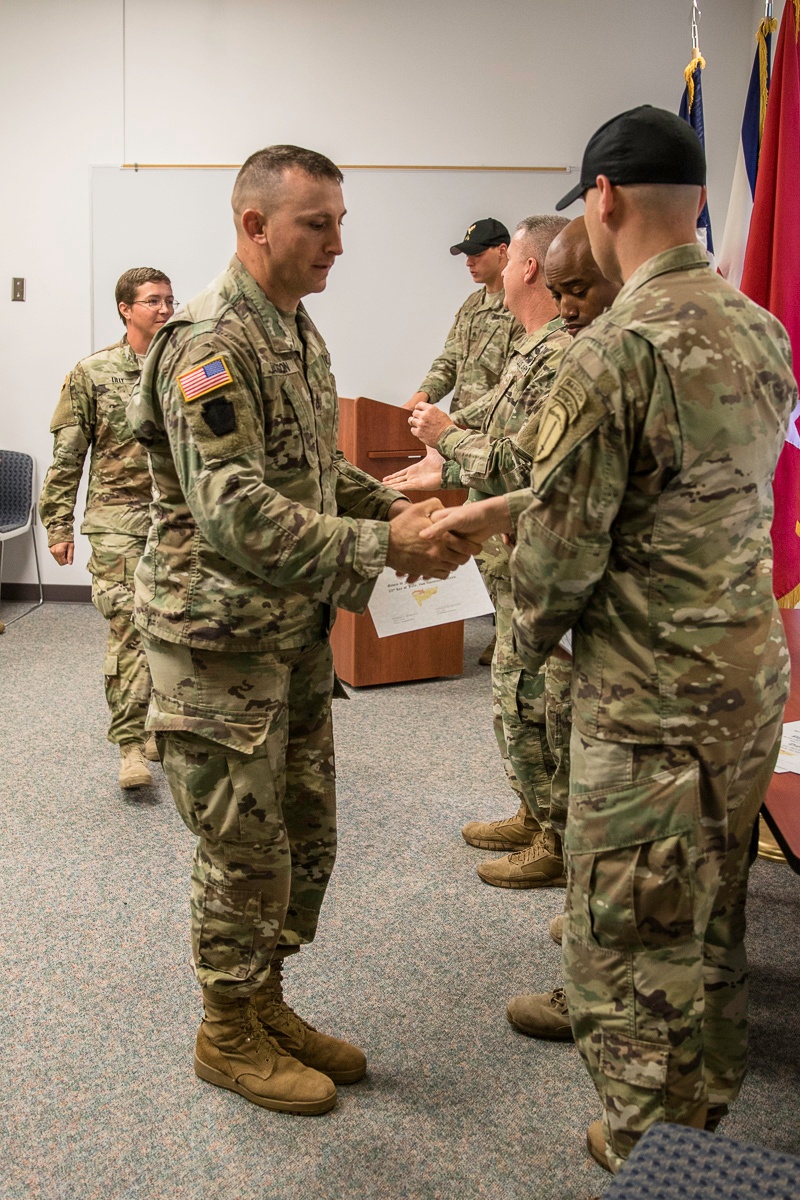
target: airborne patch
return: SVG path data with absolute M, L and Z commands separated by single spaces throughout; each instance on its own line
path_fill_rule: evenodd
M 192 401 L 232 382 L 233 381 L 223 358 L 219 356 L 203 363 L 189 371 L 178 376 L 178 383 L 186 403 Z
M 559 401 L 551 398 L 546 404 L 541 420 L 536 446 L 534 461 L 539 462 L 549 457 L 561 439 L 569 423 L 569 419 L 567 411 Z
M 587 391 L 580 381 L 572 376 L 558 380 L 554 390 L 546 401 L 541 420 L 534 461 L 538 463 L 549 457 L 563 436 L 566 430 L 578 417 L 583 410 L 587 397 Z
M 559 401 L 564 407 L 568 415 L 569 422 L 575 419 L 582 409 L 587 398 L 587 391 L 579 381 L 573 377 L 568 377 L 563 380 L 559 380 L 555 389 Z

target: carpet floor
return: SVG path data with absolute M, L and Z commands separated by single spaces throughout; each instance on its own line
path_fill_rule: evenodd
M 466 846 L 458 830 L 467 819 L 507 816 L 516 808 L 502 773 L 489 718 L 489 671 L 476 663 L 492 629 L 487 618 L 467 624 L 465 673 L 457 679 L 358 690 L 335 706 L 342 845 L 315 944 L 287 963 L 287 996 L 309 1021 L 363 1045 L 370 1059 L 365 1081 L 339 1090 L 339 1106 L 320 1118 L 269 1114 L 194 1077 L 191 1050 L 200 1013 L 198 990 L 188 964 L 188 871 L 193 839 L 178 817 L 158 765 L 155 788 L 125 793 L 116 786 L 117 751 L 105 741 L 107 718 L 100 677 L 106 625 L 90 606 L 50 604 L 9 628 L 0 640 L 0 822 L 3 1077 L 0 1083 L 0 1194 L 4 1200 L 299 1200 L 401 1200 L 584 1200 L 601 1194 L 609 1179 L 585 1154 L 585 1128 L 599 1113 L 594 1090 L 572 1045 L 537 1042 L 515 1033 L 504 1017 L 507 999 L 520 990 L 544 990 L 560 982 L 560 951 L 548 937 L 548 921 L 562 907 L 564 891 L 516 892 L 484 886 L 473 870 L 486 853 Z M 758 861 L 752 875 L 748 940 L 752 969 L 752 1055 L 743 1095 L 721 1130 L 729 1137 L 795 1153 L 800 1150 L 799 879 L 784 865 Z

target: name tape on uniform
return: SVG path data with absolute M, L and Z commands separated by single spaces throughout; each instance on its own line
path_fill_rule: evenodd
M 178 376 L 178 383 L 185 401 L 190 402 L 232 382 L 232 378 L 223 358 L 219 356 L 205 362 L 189 371 Z

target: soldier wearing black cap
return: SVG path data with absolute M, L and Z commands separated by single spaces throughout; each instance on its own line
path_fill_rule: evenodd
M 532 489 L 456 510 L 440 526 L 479 539 L 493 532 L 517 533 L 512 563 L 515 643 L 527 669 L 535 671 L 568 629 L 573 630 L 573 717 L 569 798 L 564 841 L 569 876 L 563 942 L 565 988 L 574 1037 L 602 1101 L 603 1118 L 588 1127 L 589 1151 L 603 1166 L 616 1171 L 649 1125 L 663 1120 L 713 1130 L 740 1092 L 747 1053 L 745 907 L 751 834 L 777 757 L 788 678 L 788 656 L 771 583 L 772 476 L 797 397 L 788 338 L 781 324 L 714 273 L 696 237 L 696 219 L 705 202 L 705 161 L 700 143 L 688 124 L 669 112 L 643 105 L 604 124 L 587 145 L 579 183 L 556 207 L 583 197 L 592 253 L 605 277 L 622 285 L 616 301 L 570 346 L 543 411 L 533 455 Z
M 476 221 L 468 228 L 462 241 L 450 247 L 451 255 L 466 254 L 466 264 L 474 281 L 482 286 L 468 298 L 458 311 L 442 352 L 435 360 L 417 392 L 405 403 L 404 408 L 413 409 L 418 402 L 437 403 L 452 391 L 451 416 L 492 390 L 502 375 L 512 343 L 524 337 L 526 332 L 504 306 L 502 274 L 506 264 L 510 236 L 506 227 L 493 217 Z

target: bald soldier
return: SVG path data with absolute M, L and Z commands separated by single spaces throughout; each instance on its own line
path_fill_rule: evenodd
M 451 255 L 465 255 L 467 268 L 474 282 L 482 286 L 468 297 L 457 313 L 441 354 L 435 359 L 420 387 L 402 407 L 411 410 L 420 402 L 436 404 L 453 391 L 450 412 L 454 415 L 489 392 L 498 382 L 503 372 L 513 342 L 524 336 L 523 328 L 504 304 L 503 276 L 510 237 L 506 226 L 492 217 L 476 221 L 467 229 L 463 240 L 450 248 Z
M 157 334 L 128 414 L 135 434 L 147 446 L 156 492 L 150 536 L 136 576 L 136 612 L 154 682 L 148 726 L 157 731 L 164 769 L 180 816 L 198 839 L 192 867 L 192 948 L 205 1011 L 197 1036 L 193 1068 L 201 1078 L 268 1109 L 304 1114 L 327 1112 L 336 1102 L 336 1083 L 353 1083 L 366 1073 L 366 1057 L 359 1047 L 311 1028 L 283 999 L 283 961 L 312 941 L 336 853 L 334 753 L 330 709 L 334 678 L 328 635 L 338 606 L 363 612 L 378 574 L 388 565 L 403 575 L 445 577 L 475 549 L 452 538 L 440 550 L 418 537 L 439 501 L 416 505 L 349 464 L 337 450 L 337 392 L 325 344 L 300 301 L 325 289 L 329 272 L 342 251 L 342 174 L 321 154 L 293 146 L 274 146 L 250 156 L 236 177 L 232 200 L 237 239 L 236 254 L 225 271 Z
M 612 308 L 573 343 L 545 408 L 536 442 L 531 491 L 472 506 L 440 524 L 476 536 L 517 529 L 512 567 L 516 605 L 514 628 L 520 652 L 530 669 L 543 661 L 566 630 L 574 630 L 570 793 L 565 838 L 569 875 L 564 940 L 565 985 L 575 1038 L 602 1101 L 603 1117 L 588 1128 L 589 1151 L 605 1168 L 616 1171 L 649 1125 L 664 1120 L 713 1130 L 739 1092 L 745 1071 L 747 1035 L 744 918 L 751 834 L 777 757 L 788 678 L 788 657 L 771 579 L 772 476 L 797 396 L 786 332 L 778 322 L 715 274 L 696 238 L 696 218 L 705 201 L 705 162 L 700 142 L 687 124 L 671 113 L 644 105 L 611 120 L 593 136 L 584 154 L 580 182 L 558 207 L 583 197 L 592 252 L 604 274 L 624 285 Z
M 495 821 L 468 823 L 461 832 L 469 843 L 487 849 L 513 851 L 504 859 L 481 865 L 485 874 L 493 869 L 526 880 L 526 849 L 536 834 L 535 824 L 552 828 L 559 837 L 563 834 L 566 818 L 569 777 L 569 744 L 571 729 L 571 654 L 561 645 L 548 657 L 544 669 L 544 734 L 549 752 L 551 770 L 549 800 L 543 798 L 535 820 L 523 802 L 515 816 Z M 574 338 L 613 303 L 620 286 L 604 278 L 593 257 L 583 216 L 572 220 L 552 241 L 545 257 L 545 281 L 567 332 Z M 521 429 L 513 437 L 496 439 L 482 464 L 476 454 L 467 479 L 458 465 L 429 447 L 427 457 L 389 478 L 393 486 L 433 490 L 447 480 L 452 484 L 472 481 L 481 466 L 481 491 L 498 495 L 529 486 L 533 455 L 544 399 L 530 411 Z M 511 998 L 506 1011 L 509 1021 L 525 1035 L 557 1040 L 572 1040 L 572 1030 L 563 986 L 546 993 L 524 993 Z M 561 916 L 551 921 L 551 935 L 560 944 L 563 925 Z
M 533 419 L 553 382 L 560 360 L 570 342 L 545 281 L 544 262 L 554 238 L 564 230 L 566 218 L 540 214 L 521 221 L 512 237 L 503 274 L 506 307 L 523 323 L 527 336 L 517 344 L 497 388 L 458 413 L 458 425 L 438 409 L 421 402 L 409 418 L 412 431 L 429 447 L 442 453 L 390 478 L 395 486 L 404 486 L 427 471 L 430 478 L 416 486 L 468 486 L 470 502 L 496 491 L 496 480 L 512 476 L 514 488 L 528 481 L 530 460 L 519 453 L 513 438 L 527 421 Z M 552 762 L 545 735 L 544 672 L 528 673 L 516 653 L 511 634 L 512 603 L 508 551 L 499 538 L 485 547 L 479 565 L 496 607 L 497 642 L 492 663 L 493 712 L 496 737 L 510 783 L 518 796 L 519 810 L 512 819 L 486 827 L 486 822 L 471 822 L 462 832 L 469 844 L 519 851 L 504 859 L 482 863 L 477 868 L 480 878 L 489 885 L 509 888 L 563 886 L 565 882 L 560 841 L 550 828 L 548 818 Z

